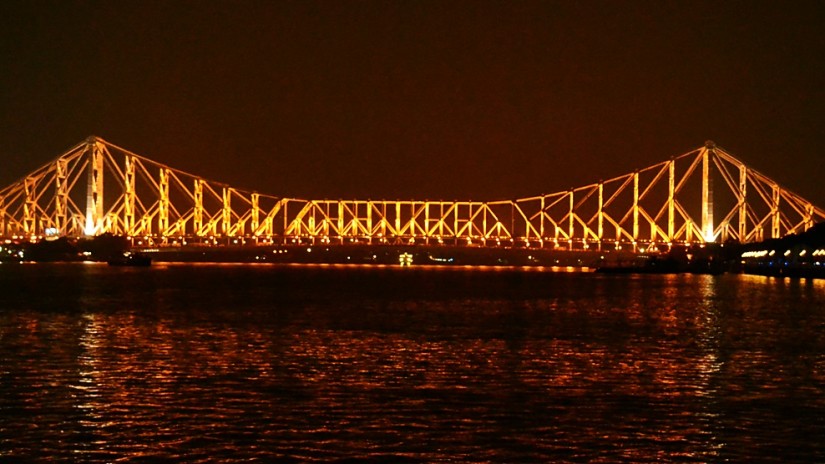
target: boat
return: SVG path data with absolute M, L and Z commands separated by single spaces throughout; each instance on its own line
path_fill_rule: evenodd
M 108 264 L 111 266 L 151 266 L 151 258 L 145 254 L 128 252 L 124 252 L 121 256 L 108 260 Z

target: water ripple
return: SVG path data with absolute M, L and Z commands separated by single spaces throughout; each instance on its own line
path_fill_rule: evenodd
M 519 276 L 491 272 L 403 273 L 393 269 L 348 271 L 298 268 L 181 266 L 139 271 L 65 266 L 28 267 L 22 274 L 0 274 L 0 286 L 33 288 L 32 280 L 51 279 L 64 297 L 18 299 L 0 290 L 0 457 L 16 461 L 83 462 L 154 462 L 165 459 L 192 462 L 287 461 L 314 462 L 818 462 L 825 461 L 825 296 L 823 285 L 738 276 L 605 276 L 541 273 Z

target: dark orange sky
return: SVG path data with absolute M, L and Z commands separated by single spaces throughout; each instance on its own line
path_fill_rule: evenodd
M 820 2 L 666 2 L 304 1 L 64 1 L 4 1 L 0 7 L 0 157 L 0 181 L 4 186 L 92 134 L 160 162 L 240 187 L 283 196 L 321 198 L 504 199 L 552 192 L 618 175 L 697 148 L 708 138 L 759 170 L 821 206 L 825 205 L 825 183 L 820 181 L 825 140 L 825 9 Z

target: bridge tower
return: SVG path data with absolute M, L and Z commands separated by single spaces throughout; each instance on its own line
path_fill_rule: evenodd
M 711 243 L 715 241 L 713 209 L 713 181 L 710 172 L 711 164 L 715 155 L 715 143 L 712 141 L 706 141 L 702 156 L 702 199 L 701 222 L 702 236 L 705 242 Z
M 86 140 L 85 154 L 88 158 L 88 174 L 86 203 L 85 226 L 84 231 L 85 235 L 90 236 L 96 235 L 103 227 L 104 208 L 103 199 L 104 153 L 96 137 L 92 136 Z

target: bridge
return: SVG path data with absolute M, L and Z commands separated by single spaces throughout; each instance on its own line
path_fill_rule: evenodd
M 201 244 L 417 244 L 497 247 L 556 248 L 567 250 L 666 250 L 673 246 L 731 242 L 746 243 L 802 232 L 825 218 L 825 211 L 753 169 L 712 142 L 658 164 L 584 186 L 526 198 L 495 201 L 346 200 L 285 198 L 236 188 L 170 167 L 93 136 L 0 191 L 0 238 L 34 240 L 58 237 L 83 238 L 107 233 L 126 236 L 146 246 Z

